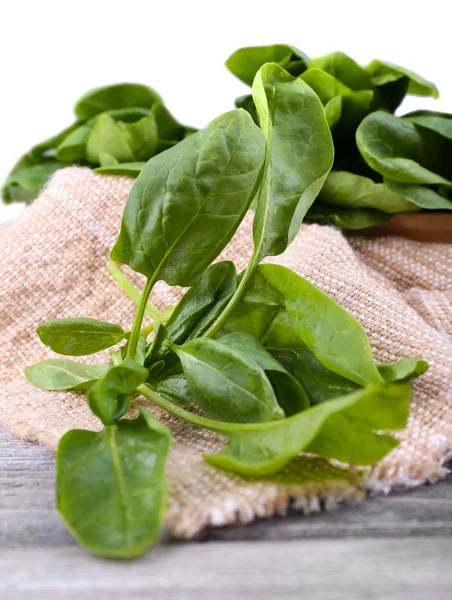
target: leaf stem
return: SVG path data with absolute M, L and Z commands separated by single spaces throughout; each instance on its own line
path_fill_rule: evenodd
M 182 419 L 198 427 L 224 434 L 229 431 L 232 432 L 239 432 L 237 431 L 249 432 L 259 430 L 264 426 L 270 427 L 281 425 L 281 420 L 271 421 L 264 423 L 240 423 L 220 421 L 200 416 L 188 411 L 166 399 L 148 385 L 150 384 L 145 383 L 138 386 L 136 391 L 161 408 L 165 410 L 169 413 Z
M 155 277 L 147 280 L 141 296 L 135 316 L 129 340 L 127 346 L 127 358 L 134 359 L 136 351 L 138 340 L 140 336 L 142 322 L 144 317 L 150 294 L 155 283 Z
M 107 267 L 107 270 L 111 275 L 117 284 L 138 306 L 140 302 L 141 296 L 139 291 L 128 279 L 115 262 L 111 261 Z M 145 314 L 154 319 L 162 318 L 163 313 L 148 303 L 145 308 Z

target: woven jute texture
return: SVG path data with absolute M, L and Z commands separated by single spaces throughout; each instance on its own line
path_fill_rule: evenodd
M 306 512 L 362 495 L 362 489 L 387 491 L 396 485 L 413 486 L 445 476 L 444 462 L 452 456 L 451 376 L 452 372 L 452 246 L 420 243 L 392 237 L 346 240 L 340 230 L 313 225 L 304 227 L 286 253 L 274 260 L 302 274 L 341 304 L 361 322 L 369 335 L 376 361 L 387 362 L 414 355 L 428 361 L 431 369 L 414 383 L 410 426 L 397 434 L 402 443 L 387 458 L 367 471 L 358 491 L 356 479 L 345 469 L 314 457 L 301 456 L 276 477 L 266 480 L 248 480 L 217 470 L 203 462 L 201 453 L 218 451 L 224 442 L 217 434 L 197 429 L 156 409 L 154 413 L 173 429 L 174 443 L 167 469 L 170 492 L 167 522 L 174 535 L 185 537 L 196 535 L 204 526 L 242 522 L 286 512 L 289 505 Z M 89 169 L 70 168 L 57 172 L 45 190 L 18 220 L 0 229 L 1 358 L 0 423 L 18 436 L 55 448 L 60 437 L 71 427 L 98 429 L 101 424 L 90 414 L 83 395 L 76 393 L 48 393 L 31 387 L 23 376 L 23 367 L 53 355 L 39 341 L 34 329 L 48 319 L 76 316 L 87 316 L 119 323 L 130 329 L 135 306 L 116 285 L 107 272 L 108 255 L 118 233 L 122 212 L 133 181 L 127 178 L 94 175 Z M 244 222 L 222 257 L 232 259 L 241 270 L 251 251 L 251 214 Z M 181 292 L 159 283 L 151 301 L 160 309 L 176 302 Z M 107 352 L 90 358 L 92 362 L 107 359 Z

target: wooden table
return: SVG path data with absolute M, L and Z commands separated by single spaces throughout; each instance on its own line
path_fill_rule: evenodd
M 141 559 L 134 561 L 109 561 L 91 556 L 78 547 L 60 522 L 54 508 L 54 477 L 53 454 L 43 447 L 19 441 L 0 430 L 0 600 L 104 600 L 152 599 L 185 600 L 257 599 L 262 600 L 317 599 L 452 600 L 452 476 L 439 484 L 374 499 L 357 506 L 342 507 L 336 511 L 304 517 L 298 515 L 239 527 L 208 531 L 198 542 L 184 543 L 171 540 L 168 536 Z

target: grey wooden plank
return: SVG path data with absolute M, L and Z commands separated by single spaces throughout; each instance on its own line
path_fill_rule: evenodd
M 239 540 L 244 539 L 293 539 L 308 538 L 373 537 L 452 536 L 452 475 L 434 486 L 425 486 L 386 497 L 376 497 L 356 506 L 344 506 L 333 512 L 324 512 L 303 517 L 292 515 L 287 518 L 256 522 L 245 527 L 234 527 L 210 530 L 203 534 L 203 539 Z M 54 509 L 54 454 L 41 446 L 14 439 L 9 434 L 0 432 L 0 548 L 41 547 L 58 547 L 75 545 L 73 540 L 60 521 Z
M 167 600 L 220 600 L 224 599 L 245 600 L 282 600 L 306 598 L 321 600 L 362 600 L 383 598 L 387 600 L 450 600 L 452 596 L 452 572 L 450 565 L 451 538 L 417 538 L 413 540 L 390 539 L 273 541 L 258 543 L 245 541 L 236 543 L 220 542 L 160 545 L 141 559 L 132 562 L 108 561 L 89 556 L 76 547 L 40 550 L 36 548 L 0 552 L 0 597 L 4 600 L 68 600 L 82 598 L 86 600 L 126 600 L 144 598 Z

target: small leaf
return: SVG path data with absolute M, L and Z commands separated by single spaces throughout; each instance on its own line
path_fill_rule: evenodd
M 245 83 L 251 86 L 254 78 L 259 69 L 266 63 L 276 63 L 282 67 L 289 70 L 291 63 L 296 63 L 296 71 L 291 74 L 297 76 L 306 69 L 309 59 L 304 53 L 292 46 L 280 44 L 275 45 L 248 47 L 241 48 L 233 53 L 226 61 L 226 67 L 238 78 Z
M 407 383 L 411 381 L 426 372 L 428 368 L 428 363 L 422 359 L 412 357 L 400 359 L 394 363 L 378 364 L 378 370 L 387 383 Z
M 90 389 L 88 393 L 88 399 L 90 407 L 93 413 L 100 418 L 104 425 L 112 425 L 129 410 L 129 397 L 141 383 L 146 381 L 149 371 L 130 358 L 126 358 L 124 362 L 109 369 L 102 379 L 98 380 Z
M 106 113 L 99 115 L 95 122 L 86 144 L 86 156 L 89 161 L 95 164 L 99 164 L 101 155 L 107 153 L 114 157 L 118 162 L 122 163 L 146 161 L 152 157 L 155 153 L 157 142 L 157 128 L 153 114 L 146 116 L 135 122 L 128 123 L 120 121 L 116 121 Z
M 59 354 L 71 356 L 82 356 L 96 353 L 102 350 L 113 346 L 125 338 L 125 333 L 122 327 L 118 325 L 93 319 L 80 317 L 82 318 L 78 318 L 58 319 L 49 321 L 41 325 L 37 328 L 37 332 L 40 339 L 44 344 Z
M 91 132 L 93 128 L 93 123 L 87 123 L 81 125 L 66 137 L 62 141 L 57 147 L 55 153 L 55 157 L 62 162 L 72 163 L 86 160 L 86 145 Z
M 255 338 L 247 333 L 241 332 L 232 332 L 222 337 L 217 340 L 229 347 L 233 348 L 255 361 L 266 373 L 271 383 L 276 395 L 279 404 L 283 409 L 286 416 L 290 416 L 307 408 L 310 406 L 310 401 L 301 383 L 290 374 L 279 361 L 272 356 Z
M 278 404 L 272 388 L 262 368 L 252 359 L 219 341 L 207 338 L 197 338 L 182 346 L 171 347 L 181 360 L 190 393 L 202 409 L 212 418 L 230 422 L 257 422 L 283 418 L 284 414 Z
M 25 368 L 24 373 L 28 381 L 39 388 L 50 391 L 73 390 L 85 390 L 92 386 L 95 381 L 103 377 L 109 369 L 109 365 L 103 364 L 88 364 L 80 363 L 66 359 L 47 359 Z
M 102 166 L 93 170 L 97 173 L 103 174 L 118 175 L 122 175 L 131 177 L 136 178 L 141 172 L 146 163 L 144 162 L 132 162 L 128 163 L 121 163 L 113 164 L 106 166 Z
M 56 457 L 57 477 L 57 507 L 60 515 L 77 541 L 89 551 L 106 557 L 128 558 L 140 555 L 156 540 L 163 522 L 167 496 L 165 476 L 165 464 L 171 443 L 171 435 L 168 429 L 156 420 L 149 411 L 139 407 L 140 417 L 135 420 L 122 420 L 116 425 L 107 427 L 99 432 L 72 430 L 65 434 L 60 441 Z

